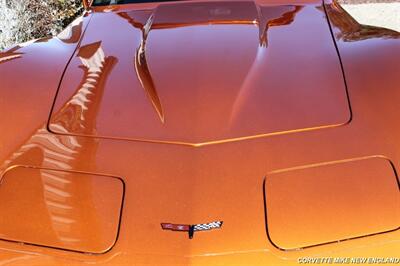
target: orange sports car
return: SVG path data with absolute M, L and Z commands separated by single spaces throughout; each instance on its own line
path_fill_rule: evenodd
M 123 0 L 84 1 L 86 12 L 58 36 L 21 44 L 0 53 L 0 265 L 288 265 L 311 264 L 400 264 L 400 191 L 398 173 L 400 166 L 400 33 L 386 29 L 360 25 L 335 2 L 318 0 L 197 0 L 175 1 Z

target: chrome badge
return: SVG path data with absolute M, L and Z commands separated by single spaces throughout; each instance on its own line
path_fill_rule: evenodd
M 216 221 L 214 222 L 206 223 L 202 224 L 186 225 L 182 224 L 162 223 L 161 224 L 162 229 L 165 230 L 177 231 L 184 232 L 188 232 L 189 238 L 190 239 L 192 239 L 194 235 L 194 232 L 199 231 L 206 231 L 214 229 L 218 229 L 222 227 L 223 221 Z

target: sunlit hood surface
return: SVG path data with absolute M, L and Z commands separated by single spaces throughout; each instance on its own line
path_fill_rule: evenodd
M 184 2 L 162 4 L 153 10 L 128 10 L 94 14 L 81 43 L 67 69 L 58 92 L 49 127 L 55 133 L 195 145 L 201 145 L 339 126 L 345 124 L 351 119 L 350 108 L 338 57 L 325 15 L 320 6 L 310 4 L 305 6 L 285 5 L 260 6 L 252 2 Z

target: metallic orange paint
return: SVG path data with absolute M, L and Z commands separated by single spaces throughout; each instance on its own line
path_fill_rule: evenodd
M 95 13 L 78 49 L 87 49 L 100 41 L 102 47 L 96 47 L 88 60 L 98 62 L 95 50 L 100 48 L 106 59 L 110 55 L 119 59 L 114 70 L 100 75 L 105 84 L 100 88 L 94 88 L 92 92 L 101 90 L 105 97 L 94 98 L 101 103 L 100 110 L 86 121 L 97 121 L 92 126 L 74 127 L 74 123 L 65 123 L 62 131 L 55 129 L 62 122 L 52 114 L 48 128 L 55 133 L 122 139 L 172 143 L 196 146 L 201 146 L 217 142 L 229 142 L 237 140 L 345 125 L 352 118 L 338 56 L 324 15 L 313 6 L 269 6 L 257 5 L 253 2 L 218 2 L 196 3 L 185 2 L 177 4 L 163 4 L 154 11 L 134 11 L 118 13 Z M 57 112 L 68 99 L 74 99 L 77 90 L 88 90 L 90 85 L 79 83 L 88 73 L 81 73 L 83 67 L 96 71 L 103 66 L 85 65 L 78 51 L 65 72 L 53 110 Z M 96 27 L 105 27 L 107 24 L 119 31 L 97 31 Z M 296 38 L 296 34 L 301 34 L 303 38 Z M 283 105 L 286 112 L 281 111 Z
M 375 156 L 322 163 L 274 171 L 266 175 L 265 184 L 265 199 L 268 235 L 271 242 L 278 248 L 285 250 L 292 250 L 309 248 L 321 245 L 384 233 L 400 229 L 400 196 L 396 174 L 390 161 L 385 158 Z
M 83 5 L 85 9 L 89 9 L 91 7 L 93 0 L 82 0 Z
M 0 230 L 2 239 L 15 242 L 21 242 L 46 247 L 51 247 L 66 250 L 98 254 L 106 252 L 114 245 L 117 239 L 123 196 L 123 183 L 119 178 L 66 171 L 58 171 L 41 168 L 17 167 L 10 169 L 4 173 L 0 189 L 1 212 L 3 217 L 0 221 Z M 26 223 L 15 223 L 19 220 Z
M 0 160 L 2 204 L 12 202 L 11 195 L 20 196 L 13 204 L 33 197 L 45 199 L 45 186 L 71 194 L 71 201 L 78 202 L 86 197 L 85 193 L 71 193 L 71 186 L 63 185 L 62 179 L 35 171 L 35 175 L 24 171 L 27 183 L 17 174 L 12 187 L 21 187 L 14 192 L 7 190 L 8 174 L 21 167 L 68 172 L 75 181 L 83 173 L 91 176 L 93 187 L 102 186 L 95 176 L 119 177 L 124 181 L 125 189 L 118 238 L 113 247 L 103 254 L 93 254 L 96 249 L 74 248 L 78 252 L 56 249 L 68 245 L 62 238 L 54 239 L 56 232 L 50 211 L 32 219 L 13 219 L 16 228 L 25 228 L 46 221 L 50 237 L 31 232 L 17 239 L 24 244 L 8 241 L 5 232 L 0 232 L 0 263 L 18 265 L 296 265 L 298 257 L 396 257 L 400 246 L 400 231 L 385 232 L 398 223 L 398 179 L 396 170 L 400 169 L 400 126 L 397 122 L 399 114 L 400 35 L 392 31 L 359 25 L 334 2 L 277 0 L 252 2 L 234 1 L 219 2 L 195 1 L 119 5 L 108 7 L 93 7 L 57 38 L 41 40 L 0 52 Z M 368 180 L 377 184 L 373 190 L 370 182 L 363 184 L 367 190 L 383 198 L 373 209 L 386 214 L 385 219 L 376 218 L 363 207 L 358 210 L 356 201 L 343 211 L 349 215 L 350 209 L 361 214 L 351 213 L 353 225 L 328 231 L 322 224 L 320 234 L 299 240 L 301 246 L 322 242 L 336 242 L 288 251 L 277 248 L 268 238 L 266 211 L 276 201 L 268 201 L 268 193 L 274 192 L 267 181 L 272 172 L 276 181 L 311 177 L 316 188 L 326 189 L 345 175 L 359 182 Z M 194 224 L 219 220 L 224 222 L 222 229 L 199 233 L 191 241 L 186 235 L 162 230 L 159 223 Z M 86 247 L 97 247 L 102 244 L 100 228 L 85 229 Z M 364 194 L 355 191 L 350 179 L 349 186 L 336 191 L 341 199 L 370 199 Z M 303 216 L 301 227 L 305 232 L 315 232 L 316 221 L 334 223 L 325 219 L 314 220 Z M 301 209 L 319 194 L 298 191 Z M 114 219 L 109 228 L 115 228 L 115 215 L 105 218 L 104 209 L 97 209 L 99 224 Z M 90 213 L 78 212 L 75 220 L 85 222 L 96 221 Z M 116 193 L 86 195 L 107 202 L 112 200 Z M 290 244 L 292 240 L 280 232 L 278 221 L 274 238 Z M 343 207 L 346 203 L 335 205 L 329 197 L 321 197 L 324 206 Z M 200 11 L 199 17 L 185 16 L 181 11 L 190 12 L 192 6 Z M 17 214 L 10 203 L 0 208 Z M 326 172 L 332 182 L 319 184 Z M 39 238 L 55 248 L 38 246 Z M 73 234 L 75 227 L 65 227 L 65 234 Z M 356 236 L 368 235 L 375 230 L 378 234 L 350 239 Z M 274 188 L 284 191 L 286 184 Z M 246 93 L 239 94 L 243 83 Z M 29 212 L 28 205 L 20 205 Z

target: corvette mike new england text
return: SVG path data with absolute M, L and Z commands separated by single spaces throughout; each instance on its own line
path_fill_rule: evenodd
M 299 257 L 296 261 L 300 264 L 400 264 L 400 257 Z

